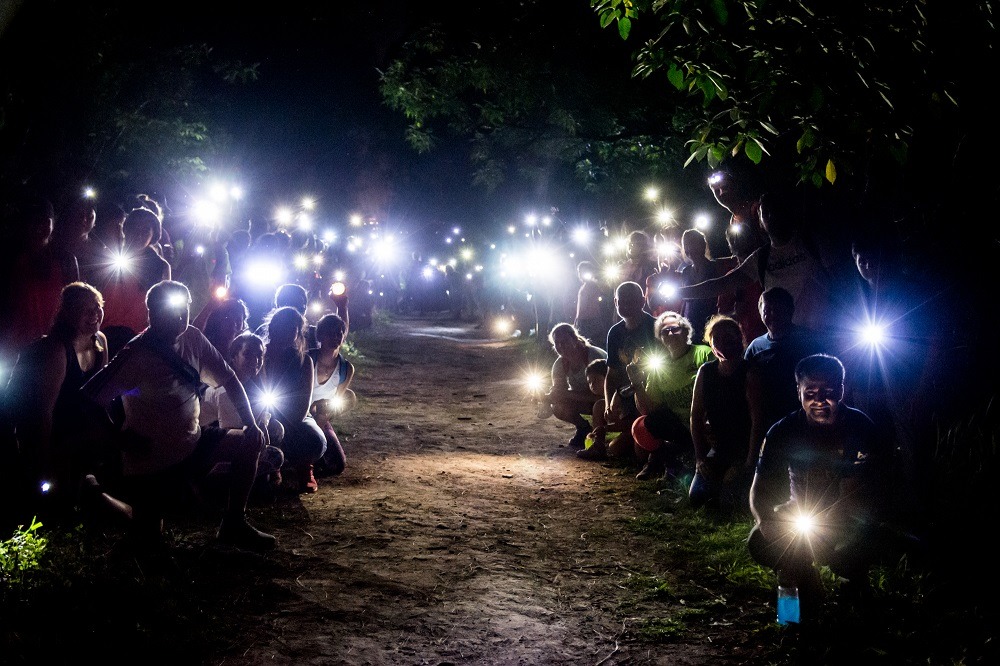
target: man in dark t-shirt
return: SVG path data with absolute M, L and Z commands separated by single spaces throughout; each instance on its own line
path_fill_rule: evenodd
M 868 568 L 892 549 L 881 527 L 886 516 L 885 488 L 890 454 L 869 416 L 844 404 L 845 373 L 843 364 L 835 356 L 816 354 L 802 359 L 794 371 L 801 408 L 777 422 L 768 432 L 760 454 L 750 494 L 750 504 L 756 523 L 748 538 L 748 548 L 755 561 L 776 571 L 779 585 L 800 587 L 803 616 L 815 611 L 823 590 L 816 567 L 825 565 L 855 586 L 866 584 Z
M 621 429 L 621 434 L 608 443 L 608 453 L 611 457 L 634 456 L 634 444 L 631 434 L 631 424 L 639 415 L 632 395 L 626 390 L 627 396 L 621 393 L 630 383 L 625 367 L 637 359 L 637 355 L 644 350 L 654 349 L 659 345 L 654 332 L 655 320 L 644 308 L 645 298 L 643 287 L 635 282 L 623 282 L 615 290 L 615 308 L 621 319 L 609 329 L 607 340 L 608 368 L 605 384 L 606 421 L 616 429 Z

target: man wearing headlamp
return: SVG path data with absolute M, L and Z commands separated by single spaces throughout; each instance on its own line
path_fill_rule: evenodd
M 266 440 L 256 422 L 243 385 L 217 350 L 197 328 L 189 325 L 191 294 L 183 283 L 166 280 L 153 285 L 146 294 L 149 327 L 137 336 L 80 390 L 106 409 L 121 395 L 125 416 L 122 445 L 124 475 L 133 514 L 130 536 L 137 550 L 162 549 L 162 521 L 167 493 L 177 482 L 202 477 L 218 462 L 230 463 L 229 501 L 218 533 L 219 541 L 248 550 L 263 551 L 274 547 L 275 538 L 249 525 L 245 516 L 248 497 L 255 478 L 258 458 Z M 199 426 L 200 396 L 207 384 L 226 389 L 244 425 L 242 431 Z

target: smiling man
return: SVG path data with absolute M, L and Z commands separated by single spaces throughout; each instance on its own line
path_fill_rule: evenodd
M 838 358 L 823 353 L 805 357 L 796 365 L 795 378 L 801 408 L 774 424 L 768 431 L 760 454 L 750 494 L 750 504 L 756 523 L 748 538 L 749 553 L 760 564 L 775 569 L 780 585 L 800 587 L 804 617 L 814 612 L 823 594 L 817 567 L 827 565 L 855 589 L 866 585 L 868 569 L 884 551 L 885 540 L 879 537 L 886 507 L 884 497 L 889 452 L 877 436 L 874 424 L 866 414 L 844 404 L 845 368 Z

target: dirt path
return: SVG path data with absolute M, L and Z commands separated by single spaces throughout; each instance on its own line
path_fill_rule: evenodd
M 524 345 L 483 339 L 470 325 L 401 318 L 355 335 L 361 358 L 355 384 L 360 406 L 340 426 L 349 468 L 341 478 L 320 480 L 320 492 L 256 511 L 261 525 L 280 536 L 280 550 L 267 558 L 267 572 L 258 563 L 249 565 L 267 584 L 245 586 L 244 604 L 261 630 L 245 633 L 229 658 L 215 663 L 283 664 L 736 664 L 742 635 L 724 627 L 715 641 L 703 636 L 655 647 L 635 640 L 632 630 L 645 617 L 669 615 L 670 598 L 637 605 L 629 580 L 656 572 L 656 547 L 622 527 L 636 515 L 626 491 L 635 482 L 627 470 L 580 460 L 565 445 L 571 428 L 553 419 L 538 420 L 524 401 L 519 369 L 526 363 Z M 222 574 L 238 575 L 230 563 Z

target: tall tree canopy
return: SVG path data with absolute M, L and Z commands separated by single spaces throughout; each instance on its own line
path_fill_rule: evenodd
M 611 206 L 626 206 L 636 199 L 636 180 L 652 177 L 688 179 L 691 191 L 705 192 L 703 175 L 680 169 L 685 157 L 684 140 L 673 128 L 684 125 L 674 105 L 664 104 L 656 82 L 637 80 L 626 75 L 632 59 L 626 46 L 605 38 L 586 5 L 527 0 L 514 5 L 506 2 L 479 2 L 459 16 L 447 11 L 421 10 L 416 27 L 382 75 L 381 91 L 387 104 L 408 118 L 408 141 L 417 151 L 431 151 L 457 137 L 467 142 L 469 159 L 475 164 L 475 183 L 489 190 L 523 188 L 535 192 L 590 194 L 613 202 Z

